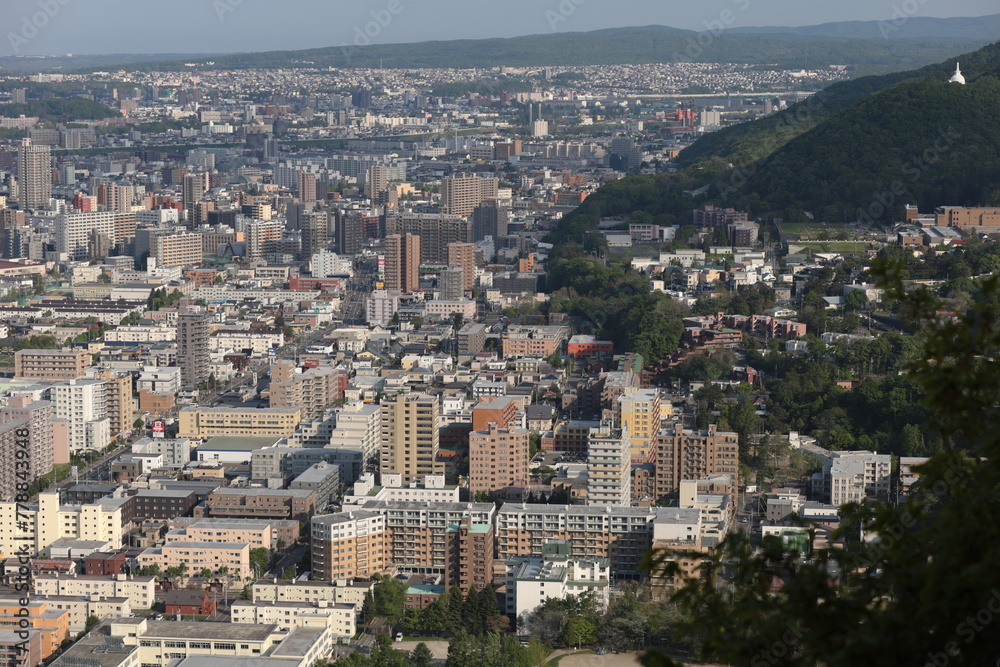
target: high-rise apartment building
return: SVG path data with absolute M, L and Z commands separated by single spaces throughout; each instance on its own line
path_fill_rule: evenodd
M 132 376 L 129 372 L 117 371 L 113 369 L 102 369 L 97 372 L 97 378 L 105 381 L 106 391 L 106 407 L 112 437 L 117 437 L 132 427 L 133 404 L 132 406 L 133 385 Z
M 527 487 L 529 471 L 529 433 L 526 429 L 498 427 L 498 423 L 490 423 L 485 430 L 473 431 L 469 437 L 469 486 L 471 494 L 482 493 L 517 497 L 522 495 L 523 490 Z
M 181 368 L 181 376 L 184 387 L 195 387 L 208 379 L 209 373 L 209 338 L 208 333 L 209 316 L 204 312 L 191 310 L 187 306 L 178 316 L 177 332 L 178 362 Z
M 202 200 L 209 189 L 209 176 L 208 172 L 198 172 L 196 173 L 188 173 L 183 177 L 182 186 L 182 198 L 185 211 L 191 211 L 195 203 Z
M 18 183 L 19 187 L 18 198 L 22 210 L 29 210 L 47 208 L 52 195 L 51 149 L 47 146 L 33 144 L 30 137 L 22 140 L 18 153 Z
M 91 234 L 95 232 L 114 239 L 116 235 L 115 230 L 116 213 L 106 211 L 102 212 L 74 213 L 65 213 L 57 215 L 54 222 L 56 251 L 66 254 L 70 260 L 87 260 L 90 244 Z M 133 229 L 135 223 L 134 214 L 131 214 Z
M 444 584 L 449 590 L 456 586 L 466 594 L 471 590 L 481 591 L 492 584 L 495 552 L 495 530 L 491 523 L 476 523 L 468 516 L 455 524 L 450 525 L 445 534 L 445 549 L 446 555 L 444 573 Z
M 297 184 L 298 199 L 304 202 L 313 202 L 318 199 L 317 182 L 317 176 L 312 173 L 304 171 L 298 171 Z
M 465 271 L 461 268 L 448 268 L 442 270 L 439 275 L 438 282 L 438 290 L 440 293 L 440 299 L 444 301 L 457 301 L 465 298 Z
M 365 196 L 372 201 L 373 204 L 384 203 L 380 200 L 388 189 L 389 180 L 388 173 L 388 168 L 384 165 L 373 165 L 368 168 L 367 179 L 365 185 Z
M 442 213 L 451 215 L 470 216 L 476 208 L 485 200 L 497 198 L 499 181 L 496 177 L 480 177 L 474 174 L 456 174 L 443 178 L 441 190 L 442 194 L 441 207 Z
M 464 290 L 471 290 L 475 287 L 476 277 L 476 245 L 471 243 L 452 243 L 447 246 L 447 263 L 449 267 L 460 268 L 464 270 Z
M 329 214 L 323 210 L 306 213 L 300 217 L 301 230 L 301 242 L 302 258 L 307 260 L 320 253 L 326 251 L 329 243 Z
M 615 428 L 609 423 L 604 423 L 601 427 L 590 430 L 588 441 L 587 464 L 587 504 L 593 506 L 613 506 L 626 507 L 631 505 L 631 452 L 628 427 Z
M 296 366 L 295 362 L 290 360 L 280 360 L 271 365 L 270 406 L 276 408 L 302 408 L 303 418 L 320 418 L 339 400 L 343 399 L 347 383 L 347 372 L 329 367 L 322 367 L 304 370 Z
M 26 349 L 15 352 L 14 375 L 16 379 L 61 380 L 79 379 L 83 378 L 92 363 L 92 355 L 85 350 L 38 350 Z
M 472 215 L 472 242 L 479 242 L 490 236 L 495 241 L 508 235 L 509 213 L 507 209 L 499 205 L 498 200 L 486 200 L 476 207 Z
M 660 431 L 662 408 L 660 394 L 657 389 L 640 389 L 629 387 L 617 400 L 617 422 L 629 431 L 632 458 L 644 462 L 649 456 L 656 436 Z
M 382 406 L 381 460 L 380 469 L 382 474 L 393 473 L 400 474 L 404 484 L 427 475 L 444 472 L 438 460 L 439 440 L 439 397 L 425 394 L 401 394 L 395 397 L 383 399 Z
M 20 424 L 24 426 L 13 428 L 14 432 L 8 435 L 7 439 L 12 441 L 2 446 L 0 453 L 0 466 L 3 470 L 0 474 L 0 485 L 8 481 L 12 486 L 19 481 L 31 482 L 51 472 L 54 464 L 53 417 L 54 409 L 51 401 L 35 401 L 29 396 L 12 396 L 7 401 L 7 405 L 0 409 L 0 429 L 9 429 L 14 424 Z M 18 476 L 16 471 L 25 472 L 23 465 L 16 467 L 15 462 L 24 459 L 16 452 L 26 450 L 28 454 L 27 480 Z M 10 499 L 4 488 L 3 499 Z
M 107 416 L 107 400 L 105 383 L 101 380 L 84 379 L 55 384 L 50 387 L 48 394 L 54 408 L 53 418 L 61 423 L 58 439 L 65 438 L 70 454 L 86 450 L 103 450 L 111 442 L 110 421 Z
M 813 475 L 812 483 L 814 495 L 825 499 L 832 505 L 839 507 L 848 503 L 862 503 L 868 498 L 879 500 L 888 500 L 890 489 L 892 464 L 890 455 L 880 455 L 866 451 L 834 452 L 832 460 L 824 466 L 823 471 Z
M 364 510 L 353 510 L 346 512 L 316 516 L 311 519 L 311 544 L 312 574 L 322 581 L 351 580 L 356 577 L 369 577 L 386 569 L 388 556 L 386 518 L 383 514 Z
M 467 217 L 458 215 L 406 214 L 386 215 L 386 234 L 413 234 L 419 236 L 421 240 L 420 261 L 426 264 L 447 264 L 448 245 L 452 243 L 471 243 L 471 223 Z
M 191 267 L 200 265 L 203 257 L 203 235 L 183 232 L 160 235 L 155 235 L 150 238 L 150 256 L 156 260 L 157 266 Z
M 681 481 L 699 480 L 712 475 L 729 475 L 731 482 L 730 494 L 735 497 L 738 487 L 739 459 L 738 434 L 730 432 L 718 432 L 716 425 L 711 425 L 708 430 L 694 431 L 679 429 L 661 429 L 655 438 L 654 447 L 655 478 L 654 485 L 656 502 L 674 498 L 679 491 Z
M 282 236 L 282 223 L 278 220 L 255 220 L 247 221 L 244 230 L 246 245 L 246 254 L 248 259 L 262 259 L 265 254 L 276 252 Z
M 411 234 L 393 234 L 386 237 L 385 242 L 385 287 L 389 290 L 397 290 L 404 293 L 416 291 L 419 287 L 419 271 L 422 242 L 421 237 Z
M 353 255 L 359 253 L 363 246 L 365 237 L 364 230 L 364 217 L 361 212 L 336 210 L 334 220 L 334 233 L 338 253 L 344 255 Z

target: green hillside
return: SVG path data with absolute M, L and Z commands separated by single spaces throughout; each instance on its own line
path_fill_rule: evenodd
M 646 212 L 659 224 L 689 224 L 691 210 L 708 202 L 733 206 L 757 216 L 770 215 L 790 219 L 805 210 L 814 211 L 817 220 L 884 222 L 904 203 L 916 203 L 924 210 L 941 205 L 1000 205 L 1000 82 L 1000 43 L 960 57 L 967 86 L 946 83 L 955 69 L 955 59 L 913 71 L 834 84 L 811 100 L 767 118 L 707 135 L 680 155 L 681 171 L 653 176 L 633 176 L 605 185 L 566 218 L 548 238 L 572 254 L 572 248 L 594 243 L 592 232 L 602 217 Z
M 975 52 L 918 69 L 879 76 L 864 77 L 831 85 L 803 104 L 782 111 L 761 120 L 730 127 L 707 135 L 681 153 L 677 164 L 688 166 L 705 159 L 716 158 L 739 165 L 745 165 L 766 157 L 793 138 L 813 128 L 820 122 L 876 93 L 907 82 L 922 81 L 946 81 L 954 70 L 956 62 L 961 62 L 963 71 L 970 82 L 981 76 L 996 76 L 1000 60 L 1000 44 L 993 44 Z
M 997 202 L 1000 191 L 1000 118 L 993 111 L 1000 107 L 1000 78 L 981 77 L 965 86 L 940 82 L 909 82 L 873 96 L 859 104 L 837 114 L 782 147 L 734 193 L 735 202 L 758 200 L 768 209 L 800 209 L 816 211 L 819 219 L 838 222 L 844 220 L 887 221 L 903 203 L 917 203 L 923 211 L 941 205 L 978 205 Z
M 41 122 L 61 123 L 82 120 L 98 120 L 120 116 L 118 112 L 102 104 L 83 98 L 72 97 L 47 100 L 32 100 L 24 104 L 14 103 L 0 104 L 0 117 L 16 118 L 22 115 L 30 117 L 38 116 Z

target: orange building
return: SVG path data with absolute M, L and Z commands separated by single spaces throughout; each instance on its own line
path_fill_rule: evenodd
M 39 601 L 31 601 L 26 605 L 19 604 L 9 599 L 0 600 L 0 629 L 16 629 L 22 627 L 22 623 L 26 620 L 30 629 L 38 630 L 41 634 L 40 646 L 42 660 L 48 659 L 59 648 L 63 641 L 69 639 L 70 615 L 69 610 L 61 610 L 49 609 L 47 603 Z M 28 616 L 24 616 L 24 609 L 28 612 Z

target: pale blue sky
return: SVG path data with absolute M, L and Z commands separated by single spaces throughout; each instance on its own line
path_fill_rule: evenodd
M 78 53 L 214 53 L 277 50 L 333 46 L 352 40 L 356 30 L 381 14 L 385 26 L 379 26 L 375 43 L 395 43 L 460 38 L 506 37 L 533 34 L 593 30 L 603 28 L 658 24 L 701 31 L 726 10 L 732 11 L 729 26 L 789 25 L 795 26 L 847 20 L 889 20 L 898 6 L 916 17 L 980 16 L 1000 12 L 997 0 L 689 0 L 680 3 L 675 0 L 169 0 L 160 3 L 147 0 L 2 0 L 4 20 L 0 55 L 24 54 L 28 55 Z M 395 17 L 387 12 L 390 8 L 398 10 Z M 51 17 L 41 13 L 46 6 Z M 553 15 L 567 20 L 552 21 Z

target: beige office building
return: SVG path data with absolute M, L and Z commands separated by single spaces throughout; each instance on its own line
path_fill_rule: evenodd
M 261 409 L 226 407 L 212 408 L 193 407 L 182 409 L 179 413 L 179 438 L 207 439 L 214 436 L 285 437 L 294 433 L 302 419 L 302 410 L 295 408 L 275 408 Z
M 157 266 L 174 266 L 185 267 L 198 266 L 202 263 L 203 251 L 203 240 L 201 234 L 187 233 L 179 233 L 170 235 L 156 235 L 151 237 L 151 245 L 150 256 L 156 259 Z
M 382 401 L 381 463 L 380 468 L 382 474 L 401 474 L 404 485 L 428 475 L 443 472 L 442 464 L 438 461 L 439 441 L 439 397 L 422 394 L 402 394 L 395 397 L 388 397 Z
M 38 350 L 26 349 L 15 352 L 15 379 L 61 380 L 82 379 L 92 363 L 92 355 L 85 350 Z
M 26 138 L 22 140 L 18 153 L 18 201 L 22 210 L 44 209 L 48 207 L 52 194 L 52 180 L 51 151 L 48 145 L 33 145 L 31 139 Z
M 241 579 L 251 576 L 252 570 L 250 564 L 250 543 L 240 543 L 176 541 L 166 543 L 161 547 L 148 548 L 139 554 L 137 559 L 140 567 L 158 565 L 163 571 L 168 568 L 186 565 L 188 574 L 193 575 L 206 568 L 215 573 L 225 566 L 229 573 Z
M 478 205 L 485 200 L 497 199 L 499 180 L 494 177 L 482 177 L 472 174 L 458 174 L 443 178 L 441 190 L 442 194 L 441 207 L 442 213 L 465 216 L 470 216 Z

